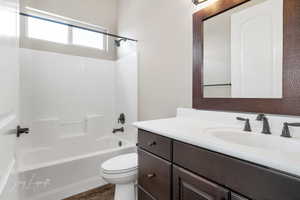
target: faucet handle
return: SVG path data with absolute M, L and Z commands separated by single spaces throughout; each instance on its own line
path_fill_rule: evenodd
M 263 128 L 262 133 L 265 134 L 271 134 L 271 132 L 269 122 L 265 114 L 258 114 L 257 118 L 255 119 L 258 121 L 263 121 Z
M 265 114 L 258 114 L 256 120 L 258 121 L 262 121 L 264 117 L 265 118 L 266 117 Z
M 288 126 L 296 127 L 300 127 L 300 123 L 287 123 Z
M 281 137 L 291 138 L 292 137 L 290 133 L 289 126 L 298 127 L 300 127 L 300 123 L 289 123 L 285 122 L 283 128 L 282 132 Z
M 250 120 L 247 118 L 237 117 L 236 119 L 240 121 L 245 121 L 245 124 L 244 131 L 249 132 L 253 131 L 251 129 Z

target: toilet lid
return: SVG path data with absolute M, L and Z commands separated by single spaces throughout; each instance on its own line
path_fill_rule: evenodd
M 137 169 L 138 162 L 137 153 L 129 153 L 131 154 L 126 154 L 114 157 L 104 162 L 101 167 L 102 167 L 104 173 L 123 173 L 131 171 Z

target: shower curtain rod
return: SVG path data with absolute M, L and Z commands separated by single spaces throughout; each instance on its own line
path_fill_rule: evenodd
M 55 23 L 68 26 L 71 27 L 77 28 L 89 31 L 98 33 L 109 36 L 116 38 L 122 39 L 130 41 L 138 42 L 139 41 L 131 38 L 129 38 L 113 34 L 102 31 L 100 31 L 93 29 L 88 28 L 75 25 L 67 23 L 61 22 L 59 21 L 46 18 L 33 15 L 25 13 L 20 12 L 19 14 L 22 16 L 30 17 L 38 19 Z

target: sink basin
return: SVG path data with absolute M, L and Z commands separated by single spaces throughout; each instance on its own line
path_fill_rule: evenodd
M 213 137 L 224 142 L 229 143 L 245 146 L 244 147 L 256 148 L 265 150 L 275 152 L 300 155 L 300 141 L 299 139 L 287 138 L 283 138 L 278 136 L 270 135 L 265 135 L 260 133 L 256 133 L 240 131 L 231 129 L 213 129 L 206 131 L 206 134 L 209 134 Z M 289 156 L 293 156 L 291 155 L 286 155 Z

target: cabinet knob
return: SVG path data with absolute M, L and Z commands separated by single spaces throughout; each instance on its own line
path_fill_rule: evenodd
M 150 179 L 154 178 L 156 176 L 153 172 L 152 174 L 147 174 L 147 178 Z
M 149 141 L 148 146 L 152 147 L 150 146 L 155 146 L 156 144 L 156 142 L 154 141 L 150 142 Z

